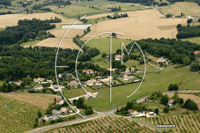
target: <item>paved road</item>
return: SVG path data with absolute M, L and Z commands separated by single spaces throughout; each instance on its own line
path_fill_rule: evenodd
M 130 117 L 124 116 L 120 116 L 115 114 L 114 112 L 118 110 L 116 109 L 112 109 L 114 110 L 111 110 L 107 112 L 101 112 L 95 111 L 93 112 L 97 113 L 97 115 L 85 118 L 86 119 L 81 119 L 68 122 L 66 122 L 58 124 L 45 127 L 37 128 L 36 130 L 28 132 L 31 133 L 35 133 L 49 129 L 61 127 L 59 126 L 66 126 L 66 125 L 78 123 L 90 120 L 101 116 L 108 115 L 117 117 L 121 117 L 133 120 L 134 121 L 141 123 L 145 125 L 161 131 L 163 131 L 162 129 L 158 128 L 147 123 L 145 123 L 136 119 Z M 200 94 L 200 90 L 181 90 L 176 92 L 180 93 L 197 93 L 199 92 Z M 144 97 L 143 97 L 136 100 L 137 102 L 141 102 L 145 100 L 149 95 Z M 163 94 L 168 94 L 173 93 L 176 91 L 170 91 L 166 92 L 163 92 Z

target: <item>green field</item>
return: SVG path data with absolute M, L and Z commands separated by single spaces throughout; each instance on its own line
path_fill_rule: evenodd
M 151 94 L 152 92 L 159 91 L 167 91 L 168 89 L 169 84 L 173 84 L 177 83 L 178 84 L 183 81 L 187 79 L 190 77 L 196 76 L 198 74 L 190 72 L 188 67 L 183 67 L 181 68 L 162 71 L 159 73 L 147 73 L 146 76 L 145 80 L 141 87 L 134 95 L 127 99 L 126 97 L 129 95 L 138 87 L 139 83 L 126 85 L 126 86 L 113 87 L 112 90 L 112 101 L 110 104 L 109 99 L 109 89 L 103 89 L 97 90 L 101 93 L 95 99 L 91 99 L 85 103 L 88 105 L 90 105 L 95 109 L 99 111 L 107 111 L 113 108 L 113 107 L 117 107 L 126 104 L 126 102 L 130 101 L 134 99 L 137 99 L 143 96 Z M 192 90 L 196 89 L 200 89 L 200 86 L 198 82 L 196 84 L 196 88 L 192 88 L 189 86 L 192 86 L 193 82 L 188 82 L 188 87 L 189 88 L 180 86 L 179 88 L 180 90 L 184 89 L 192 89 Z
M 32 40 L 25 42 L 19 45 L 24 46 L 32 46 L 38 43 L 39 42 L 41 41 L 39 40 Z
M 0 81 L 0 86 L 2 86 L 4 82 L 5 81 Z
M 101 0 L 94 0 L 92 1 L 82 1 L 84 2 L 79 1 L 78 3 L 76 2 L 75 2 L 71 5 L 79 6 L 83 6 L 96 5 L 102 5 L 115 4 L 120 3 L 115 1 Z
M 181 39 L 183 41 L 188 41 L 194 43 L 196 43 L 200 45 L 200 37 L 195 37 L 193 38 Z
M 21 103 L 15 100 L 8 99 L 6 98 L 0 97 L 0 132 L 5 133 L 21 133 L 28 130 L 32 129 L 34 124 L 35 118 L 37 118 L 37 111 L 40 110 L 41 110 L 44 115 L 44 110 L 41 109 L 27 104 Z
M 108 53 L 106 54 L 110 53 L 110 38 L 103 38 L 99 39 L 93 39 L 89 41 L 86 45 L 92 47 L 97 47 L 95 48 L 99 49 L 101 54 L 104 53 Z M 120 39 L 117 39 L 113 38 L 112 41 L 112 52 L 116 53 L 115 52 L 118 50 L 116 49 L 121 49 L 121 42 L 122 40 L 125 46 L 134 41 L 130 40 Z

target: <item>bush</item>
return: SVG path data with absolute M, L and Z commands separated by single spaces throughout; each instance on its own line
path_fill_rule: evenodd
M 163 112 L 168 113 L 169 111 L 169 107 L 168 106 L 164 108 L 163 111 Z

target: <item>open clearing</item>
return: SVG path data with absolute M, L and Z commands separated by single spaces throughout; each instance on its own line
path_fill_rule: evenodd
M 49 95 L 37 94 L 29 94 L 19 93 L 21 94 L 13 93 L 14 94 L 8 93 L 0 93 L 1 96 L 7 98 L 13 99 L 23 103 L 29 103 L 27 104 L 32 105 L 43 109 L 47 109 L 49 104 L 49 103 L 53 103 L 55 97 L 57 99 L 62 99 L 54 96 Z
M 168 6 L 164 6 L 159 8 L 159 9 L 162 13 L 166 15 L 168 14 L 181 15 L 181 12 L 185 14 L 186 16 L 191 15 L 200 14 L 200 8 L 197 3 L 189 2 L 177 2 L 174 4 L 172 4 Z
M 145 10 L 141 11 L 135 11 L 127 12 L 129 16 L 128 18 L 124 18 L 100 22 L 91 28 L 91 32 L 86 35 L 85 35 L 83 39 L 88 39 L 92 36 L 94 35 L 98 35 L 98 33 L 101 33 L 107 31 L 112 31 L 119 32 L 124 34 L 124 36 L 119 36 L 121 35 L 116 36 L 119 38 L 126 39 L 131 39 L 136 40 L 150 38 L 157 38 L 159 39 L 163 37 L 166 38 L 176 38 L 177 30 L 175 27 L 170 29 L 162 30 L 159 29 L 158 26 L 170 26 L 179 24 L 186 24 L 187 19 L 183 18 L 167 18 L 169 19 L 163 18 L 159 18 L 163 16 L 158 12 L 155 10 Z M 101 37 L 97 37 L 95 38 L 99 38 Z

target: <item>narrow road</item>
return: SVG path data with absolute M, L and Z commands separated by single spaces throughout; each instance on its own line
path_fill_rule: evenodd
M 112 109 L 114 110 L 111 110 L 107 112 L 101 112 L 93 111 L 98 114 L 97 115 L 85 118 L 86 119 L 81 119 L 68 122 L 60 123 L 58 124 L 45 127 L 38 128 L 34 130 L 29 132 L 30 133 L 35 133 L 46 130 L 54 128 L 59 128 L 57 127 L 65 126 L 73 124 L 82 122 L 87 121 L 92 119 L 97 118 L 101 116 L 108 115 L 110 116 L 121 117 L 133 120 L 134 121 L 135 121 L 150 127 L 161 131 L 165 131 L 163 129 L 159 128 L 156 127 L 144 122 L 138 120 L 130 117 L 129 115 L 129 117 L 125 116 L 120 116 L 115 114 L 114 112 L 118 110 L 116 109 Z M 176 92 L 178 92 L 179 93 L 200 93 L 200 90 L 180 90 Z M 136 102 L 141 102 L 145 100 L 149 95 L 144 97 L 143 97 L 136 100 Z M 169 94 L 177 91 L 169 91 L 167 92 L 163 92 L 163 94 Z

